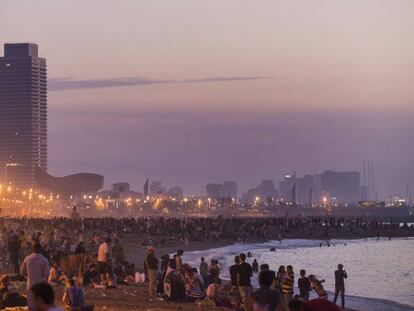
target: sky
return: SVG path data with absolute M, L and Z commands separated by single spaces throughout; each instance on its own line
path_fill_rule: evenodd
M 407 187 L 414 189 L 414 2 L 410 0 L 285 0 L 246 1 L 242 0 L 121 0 L 38 0 L 0 0 L 0 42 L 36 42 L 40 52 L 47 59 L 49 83 L 48 105 L 49 155 L 49 172 L 58 176 L 83 171 L 102 173 L 105 177 L 105 187 L 116 181 L 129 181 L 133 189 L 141 190 L 146 178 L 161 180 L 167 187 L 182 185 L 187 193 L 204 194 L 206 183 L 237 179 L 241 191 L 255 186 L 263 179 L 272 179 L 277 183 L 285 173 L 295 171 L 299 176 L 328 169 L 361 171 L 363 159 L 371 159 L 375 162 L 376 185 L 380 198 L 387 198 L 391 194 L 405 194 Z

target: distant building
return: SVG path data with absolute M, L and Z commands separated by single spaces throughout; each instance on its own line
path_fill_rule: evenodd
M 312 190 L 312 202 L 313 204 L 317 204 L 321 203 L 322 197 L 322 174 L 318 173 L 320 174 L 316 174 L 312 175 L 313 179 Z
M 206 186 L 206 188 L 207 196 L 215 199 L 223 198 L 224 193 L 223 184 L 211 183 Z
M 18 187 L 31 187 L 36 186 L 36 168 L 39 167 L 43 172 L 47 172 L 47 83 L 46 60 L 38 56 L 38 45 L 30 43 L 4 44 L 4 57 L 0 57 L 0 171 L 4 171 L 4 182 L 10 182 Z
M 295 196 L 296 190 L 295 192 L 296 182 L 296 173 L 292 173 L 294 174 L 286 174 L 284 177 L 283 182 L 282 180 L 279 184 L 280 197 L 285 201 L 288 202 L 292 202 L 296 200 Z
M 312 175 L 305 175 L 304 177 L 296 179 L 296 202 L 300 204 L 307 205 L 311 206 L 314 200 L 313 197 L 314 179 Z
M 113 184 L 111 190 L 114 192 L 121 193 L 119 194 L 128 193 L 130 192 L 130 187 L 129 183 L 125 182 L 120 182 L 122 183 L 117 183 Z
M 94 193 L 103 188 L 104 181 L 104 177 L 100 175 L 96 174 L 88 173 L 82 173 L 74 174 L 62 177 L 55 177 L 48 174 L 39 167 L 36 167 L 35 174 L 36 185 L 38 189 L 57 194 L 69 196 L 70 195 L 78 195 L 82 193 Z
M 260 201 L 260 191 L 256 188 L 252 188 L 247 191 L 247 192 L 243 194 L 242 199 L 245 202 L 250 203 L 254 203 L 258 197 Z M 264 200 L 262 199 L 261 199 L 262 201 Z
M 171 197 L 178 199 L 178 200 L 182 198 L 184 194 L 184 191 L 182 187 L 177 186 L 170 188 L 168 191 L 168 195 Z
M 258 185 L 257 190 L 259 191 L 259 195 L 263 200 L 267 200 L 271 198 L 275 198 L 277 196 L 277 192 L 275 188 L 274 182 L 271 180 L 264 180 Z
M 164 194 L 166 193 L 166 188 L 162 186 L 162 182 L 160 181 L 154 181 L 150 183 L 149 190 L 151 195 Z
M 225 181 L 223 184 L 223 197 L 228 198 L 235 198 L 238 196 L 238 192 L 237 183 L 234 181 Z
M 321 177 L 321 182 L 322 192 L 329 194 L 329 199 L 336 203 L 346 204 L 359 202 L 361 198 L 361 191 L 360 172 L 343 172 L 325 171 Z

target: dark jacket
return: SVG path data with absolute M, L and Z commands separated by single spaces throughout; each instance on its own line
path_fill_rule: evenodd
M 153 253 L 149 253 L 147 256 L 144 266 L 145 270 L 158 270 L 158 260 Z
M 347 278 L 347 275 L 345 270 L 339 270 L 339 269 L 335 271 L 335 287 L 338 288 L 343 288 L 345 287 L 344 280 L 345 279 Z

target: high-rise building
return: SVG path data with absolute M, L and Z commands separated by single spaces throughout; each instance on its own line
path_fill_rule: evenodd
M 259 192 L 259 196 L 260 196 L 262 200 L 267 200 L 275 198 L 277 196 L 277 192 L 275 188 L 274 182 L 271 180 L 263 180 L 257 187 L 257 188 Z
M 37 167 L 47 171 L 47 83 L 46 60 L 38 56 L 38 45 L 30 43 L 4 44 L 4 57 L 0 57 L 0 165 L 5 173 L 0 175 L 4 181 L 19 187 L 30 187 L 35 186 L 35 172 Z
M 361 191 L 360 172 L 343 172 L 325 171 L 322 175 L 321 180 L 322 188 L 322 192 L 326 193 L 330 196 L 329 199 L 335 202 L 340 203 L 355 203 L 360 201 L 361 195 Z
M 223 184 L 211 183 L 206 185 L 206 190 L 208 197 L 216 199 L 223 198 Z
M 295 172 L 292 174 L 286 174 L 284 177 L 283 181 L 279 182 L 279 186 L 280 196 L 284 201 L 289 202 L 295 202 L 296 200 L 295 195 L 296 197 L 296 189 L 295 191 L 296 185 L 296 174 Z
M 234 181 L 225 181 L 223 184 L 223 196 L 226 198 L 235 198 L 238 196 L 238 192 L 237 183 Z
M 304 177 L 298 178 L 296 180 L 296 200 L 297 202 L 306 206 L 311 206 L 314 200 L 313 197 L 313 191 L 314 179 L 312 175 L 305 175 Z

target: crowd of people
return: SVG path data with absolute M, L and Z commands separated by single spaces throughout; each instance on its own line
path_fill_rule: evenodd
M 42 310 L 42 304 L 51 308 L 55 305 L 48 288 L 63 288 L 62 303 L 70 310 L 89 310 L 94 308 L 84 302 L 84 290 L 90 287 L 108 289 L 120 286 L 128 286 L 146 282 L 148 286 L 148 302 L 164 300 L 195 303 L 202 307 L 219 307 L 245 311 L 280 310 L 314 310 L 309 307 L 315 302 L 308 302 L 312 289 L 319 299 L 328 301 L 328 295 L 323 286 L 324 280 L 320 280 L 314 275 L 307 276 L 305 270 L 300 270 L 300 277 L 296 281 L 293 266 L 280 266 L 277 271 L 271 270 L 267 264 L 259 264 L 255 259 L 251 266 L 245 259 L 252 254 L 240 254 L 235 257 L 234 264 L 229 269 L 230 283 L 222 282 L 220 275 L 221 266 L 215 258 L 208 262 L 203 258 L 197 268 L 183 261 L 183 250 L 179 249 L 174 255 L 168 254 L 158 256 L 156 246 L 162 244 L 164 239 L 173 238 L 185 244 L 195 241 L 215 241 L 221 239 L 244 240 L 252 237 L 269 238 L 276 237 L 280 240 L 291 233 L 316 233 L 327 240 L 333 234 L 344 231 L 348 232 L 365 230 L 369 232 L 403 230 L 409 235 L 414 228 L 395 222 L 381 222 L 356 218 L 220 218 L 179 219 L 171 218 L 127 218 L 123 219 L 105 218 L 70 219 L 66 218 L 42 219 L 0 219 L 1 232 L 0 241 L 0 270 L 11 272 L 0 280 L 0 303 L 3 307 L 27 304 L 30 310 Z M 131 236 L 142 236 L 142 243 L 148 247 L 145 261 L 136 266 L 128 261 L 121 242 Z M 340 305 L 345 306 L 345 281 L 347 274 L 340 264 L 335 274 L 335 295 L 332 303 L 336 304 L 338 297 L 342 298 Z M 26 281 L 26 296 L 7 291 L 10 278 Z M 260 288 L 254 291 L 250 279 L 257 272 Z M 295 296 L 294 289 L 296 282 L 299 292 Z
M 198 268 L 182 262 L 183 250 L 178 250 L 171 259 L 168 255 L 161 256 L 161 266 L 158 270 L 158 260 L 155 254 L 156 250 L 154 247 L 149 247 L 145 265 L 149 280 L 148 282 L 150 301 L 155 298 L 178 301 L 196 302 L 201 306 L 225 307 L 234 310 L 258 311 L 289 310 L 325 310 L 323 309 L 305 309 L 308 305 L 312 306 L 315 302 L 310 302 L 310 292 L 314 291 L 317 297 L 318 304 L 335 310 L 337 299 L 340 293 L 341 299 L 341 307 L 345 309 L 345 280 L 348 276 L 340 263 L 334 274 L 335 278 L 335 294 L 332 302 L 328 302 L 328 295 L 322 284 L 325 280 L 320 280 L 314 275 L 307 276 L 305 270 L 300 270 L 300 277 L 297 281 L 298 293 L 294 295 L 295 277 L 292 265 L 280 266 L 277 272 L 271 270 L 268 264 L 261 264 L 257 272 L 246 260 L 247 256 L 243 253 L 235 256 L 233 265 L 229 267 L 230 282 L 227 287 L 223 285 L 220 276 L 220 266 L 218 260 L 212 259 L 209 265 L 202 256 Z M 251 279 L 256 272 L 258 275 L 259 289 L 253 291 Z M 252 263 L 258 263 L 255 259 Z
M 39 218 L 0 218 L 0 226 L 5 228 L 4 224 L 12 222 L 17 226 L 27 228 L 31 231 L 38 229 L 48 232 L 54 232 L 55 238 L 70 232 L 70 238 L 74 233 L 80 235 L 87 231 L 91 232 L 98 228 L 104 232 L 115 232 L 119 234 L 137 234 L 150 236 L 154 239 L 158 238 L 157 243 L 162 243 L 162 237 L 168 237 L 185 241 L 216 241 L 222 239 L 237 241 L 243 241 L 253 238 L 273 239 L 277 237 L 295 237 L 300 236 L 304 238 L 322 238 L 327 239 L 338 236 L 359 236 L 363 237 L 370 236 L 409 235 L 414 233 L 414 226 L 403 225 L 397 220 L 381 221 L 369 218 L 355 217 L 346 218 L 342 217 L 252 217 L 209 217 L 187 218 L 150 217 L 128 218 L 114 218 L 110 217 L 100 218 L 83 218 L 71 219 L 62 217 L 49 219 Z M 71 243 L 69 238 L 66 242 Z

